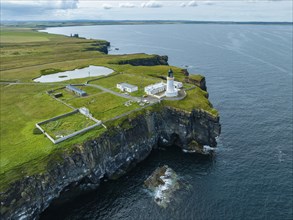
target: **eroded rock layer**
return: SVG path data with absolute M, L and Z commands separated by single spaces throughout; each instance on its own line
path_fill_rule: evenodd
M 61 192 L 69 186 L 73 184 L 79 184 L 82 182 L 89 187 L 99 185 L 101 178 L 117 178 L 125 173 L 132 167 L 147 157 L 150 153 L 152 149 L 157 147 L 162 144 L 167 145 L 176 144 L 185 150 L 201 152 L 203 145 L 216 146 L 216 138 L 220 133 L 221 128 L 218 117 L 213 117 L 202 111 L 185 112 L 166 107 L 156 111 L 148 111 L 132 119 L 126 119 L 118 126 L 111 128 L 101 136 L 79 145 L 72 146 L 72 151 L 62 155 L 58 163 L 53 162 L 45 173 L 27 177 L 15 183 L 5 192 L 1 193 L 0 197 L 1 205 L 1 216 L 5 219 L 31 219 L 38 218 L 39 214 L 50 205 L 53 199 L 58 198 Z

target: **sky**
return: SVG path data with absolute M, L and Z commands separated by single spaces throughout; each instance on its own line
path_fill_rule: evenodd
M 293 1 L 291 0 L 197 0 L 148 0 L 142 1 L 130 0 L 126 1 L 94 0 L 0 0 L 1 21 L 14 21 L 37 20 L 182 20 L 205 21 L 252 21 L 283 22 L 283 21 L 292 22 Z

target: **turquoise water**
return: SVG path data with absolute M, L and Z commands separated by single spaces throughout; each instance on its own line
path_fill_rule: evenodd
M 169 55 L 169 64 L 183 67 L 187 66 L 190 73 L 203 73 L 206 77 L 210 99 L 221 115 L 222 133 L 218 141 L 218 146 L 213 157 L 205 158 L 198 155 L 184 153 L 175 148 L 164 151 L 154 151 L 150 157 L 127 175 L 116 181 L 107 181 L 99 189 L 60 206 L 52 206 L 42 215 L 42 219 L 208 219 L 292 219 L 293 208 L 292 130 L 292 25 L 207 25 L 197 24 L 195 25 L 146 25 L 102 26 L 49 28 L 47 32 L 65 34 L 77 33 L 83 37 L 109 40 L 115 49 L 109 53 L 125 53 L 142 52 Z M 174 198 L 166 209 L 158 207 L 143 186 L 143 182 L 156 167 L 164 164 L 169 165 L 188 186 L 176 192 Z

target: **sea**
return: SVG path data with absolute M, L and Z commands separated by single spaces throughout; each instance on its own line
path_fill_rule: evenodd
M 196 154 L 184 153 L 179 148 L 174 146 L 164 150 L 154 150 L 148 158 L 124 176 L 117 180 L 103 182 L 98 189 L 81 195 L 64 203 L 51 206 L 41 215 L 41 219 L 74 219 L 137 220 L 141 219 L 152 220 L 176 219 L 181 220 L 236 220 L 259 219 L 288 220 L 293 219 L 293 183 L 292 98 L 292 37 L 293 25 L 218 24 L 157 24 L 152 25 L 109 25 L 47 28 L 46 32 L 67 35 L 78 33 L 81 38 L 104 39 L 111 42 L 110 54 L 142 53 L 168 55 L 170 65 L 186 68 L 191 74 L 198 73 L 203 74 L 206 78 L 210 100 L 219 112 L 223 131 L 218 139 L 218 145 L 212 156 L 206 157 Z M 151 194 L 143 185 L 144 181 L 157 167 L 167 165 L 176 172 L 182 183 L 181 188 L 174 193 L 170 202 L 165 209 L 155 203 Z

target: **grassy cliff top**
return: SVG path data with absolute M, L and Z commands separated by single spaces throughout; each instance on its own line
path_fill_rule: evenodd
M 64 71 L 93 65 L 109 67 L 115 71 L 108 77 L 92 82 L 92 85 L 97 85 L 116 92 L 116 83 L 124 81 L 139 85 L 139 91 L 132 96 L 139 97 L 143 94 L 143 86 L 164 80 L 170 66 L 166 65 L 144 66 L 137 66 L 131 65 L 132 60 L 137 64 L 152 61 L 156 62 L 161 58 L 156 55 L 139 54 L 125 55 L 107 55 L 101 51 L 109 42 L 102 40 L 89 40 L 37 32 L 31 29 L 21 28 L 16 29 L 1 28 L 0 36 L 1 40 L 0 95 L 0 121 L 1 125 L 0 130 L 1 139 L 0 148 L 0 191 L 19 178 L 45 171 L 49 160 L 60 158 L 60 154 L 70 151 L 70 147 L 77 143 L 81 143 L 88 139 L 99 136 L 107 130 L 103 127 L 99 127 L 56 145 L 52 143 L 42 134 L 34 134 L 35 123 L 72 111 L 69 107 L 55 100 L 46 93 L 46 91 L 59 88 L 70 83 L 83 83 L 94 78 L 90 77 L 54 83 L 34 83 L 32 79 L 52 70 Z M 60 90 L 63 94 L 61 100 L 76 108 L 86 106 L 96 118 L 106 121 L 118 115 L 124 114 L 140 107 L 134 103 L 129 106 L 124 106 L 128 99 L 123 97 L 119 97 L 98 88 L 91 87 L 84 89 L 90 94 L 82 99 L 64 90 Z M 190 88 L 185 99 L 178 101 L 164 101 L 162 105 L 186 110 L 201 109 L 215 116 L 219 115 L 208 100 L 206 92 L 189 83 L 184 83 L 185 88 Z M 180 68 L 172 67 L 176 80 L 184 82 L 186 77 Z M 200 82 L 204 77 L 200 75 L 190 75 L 191 79 Z

